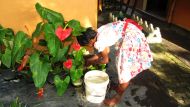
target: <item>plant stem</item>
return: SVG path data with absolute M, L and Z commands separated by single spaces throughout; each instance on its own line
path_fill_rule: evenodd
M 68 25 L 67 23 L 64 28 L 64 31 Z

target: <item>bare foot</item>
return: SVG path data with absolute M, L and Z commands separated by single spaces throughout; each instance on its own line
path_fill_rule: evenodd
M 117 85 L 111 85 L 111 89 L 116 91 L 117 93 L 121 95 L 126 89 L 128 87 L 129 83 L 128 82 L 126 83 L 120 84 L 116 86 Z
M 104 102 L 105 105 L 108 106 L 113 106 L 119 103 L 121 99 L 121 95 L 117 94 L 112 98 L 110 99 L 105 99 Z
M 120 86 L 111 86 L 111 89 L 115 91 L 119 94 L 122 94 L 124 92 L 124 88 L 123 90 Z

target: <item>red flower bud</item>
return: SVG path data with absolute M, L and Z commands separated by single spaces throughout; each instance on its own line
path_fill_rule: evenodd
M 21 72 L 24 67 L 21 65 L 17 68 L 17 71 Z
M 17 71 L 19 71 L 19 72 L 23 70 L 23 69 L 26 65 L 27 61 L 28 61 L 29 57 L 28 55 L 25 55 L 22 60 L 21 64 L 18 68 Z
M 76 43 L 73 43 L 72 46 L 72 48 L 76 51 L 80 50 L 80 44 Z
M 63 63 L 64 67 L 68 69 L 70 69 L 72 66 L 72 59 L 68 59 L 67 61 Z
M 41 88 L 37 91 L 39 92 L 37 93 L 39 98 L 43 97 L 44 91 L 44 90 L 45 89 Z
M 69 37 L 72 31 L 72 28 L 62 29 L 62 27 L 60 25 L 56 30 L 55 32 L 57 37 L 62 41 L 66 39 L 68 37 Z

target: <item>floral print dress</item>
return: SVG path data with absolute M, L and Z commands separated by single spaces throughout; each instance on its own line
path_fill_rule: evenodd
M 144 70 L 150 68 L 151 66 L 151 61 L 153 61 L 153 60 L 149 46 L 146 40 L 146 38 L 142 32 L 139 28 L 139 26 L 129 19 L 128 19 L 124 21 L 119 21 L 107 24 L 102 26 L 98 29 L 98 33 L 97 40 L 94 46 L 98 51 L 99 52 L 103 51 L 106 47 L 115 46 L 115 62 L 118 74 L 119 82 L 120 84 L 128 82 L 138 74 Z

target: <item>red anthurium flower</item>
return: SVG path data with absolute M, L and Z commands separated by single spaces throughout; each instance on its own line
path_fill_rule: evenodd
M 17 71 L 19 71 L 19 72 L 23 70 L 23 69 L 26 65 L 27 62 L 29 58 L 29 55 L 25 55 L 22 60 L 21 65 L 18 67 Z
M 68 69 L 70 69 L 72 66 L 72 59 L 68 59 L 67 61 L 63 63 L 64 67 Z
M 21 72 L 24 67 L 21 65 L 17 68 L 17 71 Z
M 62 41 L 66 39 L 68 37 L 69 37 L 72 31 L 72 28 L 63 29 L 60 25 L 56 30 L 55 32 L 57 37 Z
M 73 43 L 72 46 L 72 48 L 76 51 L 80 50 L 80 44 L 76 43 Z
M 37 93 L 39 98 L 43 97 L 44 93 L 44 90 L 45 89 L 41 88 L 37 91 L 39 92 Z

